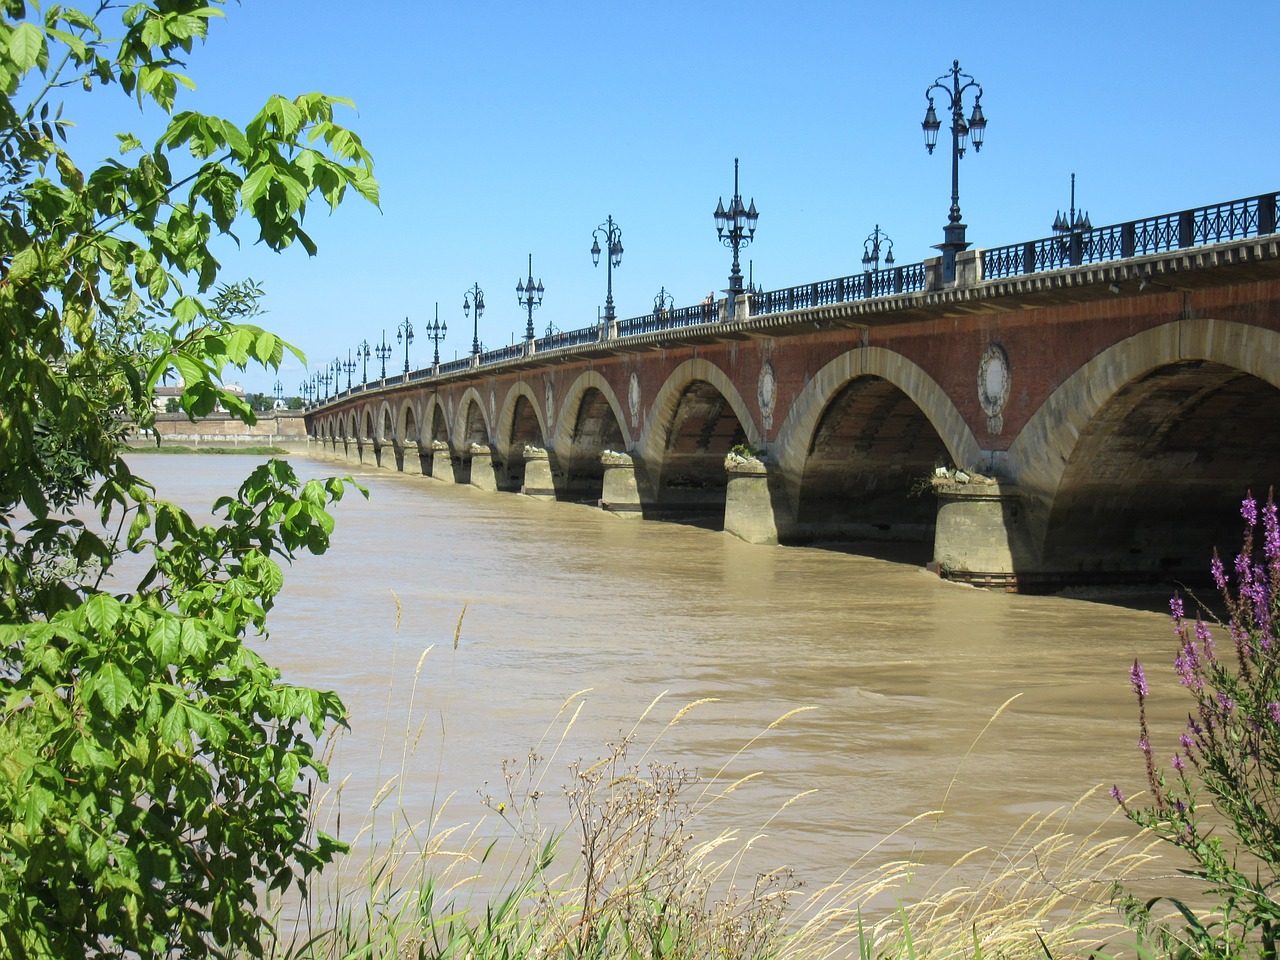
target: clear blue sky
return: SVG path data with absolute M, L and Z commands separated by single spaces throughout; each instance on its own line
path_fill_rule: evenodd
M 761 212 L 755 241 L 742 256 L 766 290 L 860 271 L 863 241 L 877 223 L 891 238 L 900 265 L 934 256 L 951 199 L 946 126 L 934 155 L 926 155 L 921 132 L 926 87 L 956 60 L 984 86 L 987 144 L 961 161 L 960 200 L 970 242 L 984 248 L 1048 235 L 1055 212 L 1068 206 L 1070 173 L 1077 173 L 1077 204 L 1101 225 L 1280 189 L 1280 136 L 1271 49 L 1280 33 L 1280 5 L 1271 0 L 1224 3 L 989 3 L 741 2 L 557 3 L 249 0 L 230 5 L 188 67 L 199 88 L 178 105 L 246 121 L 268 95 L 320 91 L 351 97 L 359 110 L 343 117 L 373 152 L 383 196 L 380 213 L 355 196 L 333 217 L 316 205 L 305 224 L 321 249 L 314 259 L 297 247 L 278 257 L 252 245 L 221 250 L 227 280 L 251 276 L 267 288 L 267 326 L 305 350 L 314 369 L 367 338 L 373 343 L 408 316 L 420 333 L 409 355 L 414 368 L 429 363 L 431 344 L 421 333 L 436 304 L 449 329 L 441 358 L 467 355 L 473 332 L 461 309 L 464 291 L 478 281 L 488 305 L 478 334 L 490 349 L 521 335 L 526 319 L 514 293 L 530 255 L 547 292 L 534 326 L 572 329 L 592 324 L 605 298 L 605 268 L 591 266 L 592 230 L 611 214 L 623 229 L 624 258 L 613 279 L 619 318 L 646 314 L 663 285 L 683 307 L 727 286 L 731 252 L 717 241 L 712 211 L 732 194 L 734 157 L 741 158 L 741 191 Z M 149 131 L 122 97 L 113 116 L 95 95 L 93 117 L 78 116 L 82 146 L 113 130 Z M 307 374 L 293 360 L 279 375 L 289 395 Z M 245 387 L 269 392 L 276 377 L 250 371 Z M 388 372 L 404 366 L 398 350 Z

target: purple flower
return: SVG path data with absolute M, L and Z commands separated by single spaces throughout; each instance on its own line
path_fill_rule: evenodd
M 1273 722 L 1280 723 L 1280 703 L 1274 702 L 1270 702 L 1266 705 L 1269 716 Z
M 1215 659 L 1214 645 L 1212 635 L 1208 626 L 1201 620 L 1197 618 L 1195 629 L 1195 636 L 1202 643 L 1204 656 L 1211 662 Z
M 1215 549 L 1214 555 L 1211 565 L 1211 570 L 1215 583 L 1219 590 L 1225 590 L 1227 585 L 1226 576 L 1222 562 Z
M 1172 760 L 1172 765 L 1175 770 L 1180 772 L 1185 770 L 1185 764 L 1181 754 L 1175 753 Z
M 1170 601 L 1171 618 L 1175 624 L 1179 623 L 1184 617 L 1184 608 L 1183 601 L 1180 594 L 1175 593 Z
M 1257 521 L 1257 504 L 1250 494 L 1242 501 L 1241 510 L 1241 514 L 1250 527 L 1255 526 Z
M 1277 506 L 1270 497 L 1263 511 L 1264 535 L 1264 546 L 1265 554 L 1268 560 L 1275 560 L 1280 557 L 1280 523 L 1277 519 Z
M 1220 705 L 1224 714 L 1228 715 L 1234 710 L 1235 704 L 1226 694 L 1220 692 L 1217 696 Z
M 1145 697 L 1148 692 L 1148 688 L 1143 669 L 1139 661 L 1135 659 L 1134 663 L 1131 669 L 1130 674 L 1131 685 L 1133 690 L 1139 697 Z
M 1141 737 L 1138 742 L 1138 745 L 1144 753 L 1150 753 L 1150 743 L 1146 737 Z
M 1190 751 L 1193 745 L 1193 741 L 1190 735 L 1184 733 L 1180 737 L 1179 741 L 1181 745 L 1185 750 Z
M 1125 798 L 1122 792 L 1118 786 L 1113 786 L 1109 792 L 1111 797 L 1119 803 L 1124 805 Z

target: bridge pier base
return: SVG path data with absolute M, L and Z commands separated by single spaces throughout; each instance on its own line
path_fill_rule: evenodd
M 411 441 L 402 448 L 397 448 L 397 460 L 401 467 L 401 471 L 407 475 L 422 476 L 422 459 L 418 445 L 416 441 Z
M 499 486 L 493 460 L 493 454 L 490 447 L 478 445 L 472 445 L 470 460 L 470 484 L 477 489 L 487 492 L 498 492 Z
M 794 518 L 786 496 L 782 477 L 776 466 L 754 458 L 744 459 L 731 454 L 726 460 L 725 467 L 728 476 L 724 517 L 724 531 L 749 543 L 775 545 L 787 538 L 794 526 Z
M 522 494 L 540 500 L 555 500 L 556 496 L 549 456 L 546 450 L 526 446 L 524 453 L 524 480 L 521 490 Z
M 989 587 L 1002 587 L 1010 591 L 1018 590 L 1018 573 L 1034 569 L 1033 554 L 1025 508 L 1016 487 L 1006 482 L 947 482 L 933 484 L 938 503 L 933 563 L 929 567 L 945 579 Z
M 643 518 L 642 505 L 636 478 L 633 458 L 629 454 L 607 451 L 602 453 L 600 459 L 604 469 L 602 489 L 599 505 L 602 509 L 622 518 L 639 519 Z

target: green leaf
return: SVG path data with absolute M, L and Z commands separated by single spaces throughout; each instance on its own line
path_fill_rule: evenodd
M 9 271 L 9 279 L 13 281 L 22 280 L 34 274 L 39 267 L 39 257 L 34 247 L 27 247 L 16 252 L 11 261 Z
M 100 594 L 91 598 L 84 606 L 84 613 L 87 623 L 100 635 L 106 635 L 119 620 L 121 615 L 121 604 L 113 598 L 104 594 Z
M 132 693 L 132 686 L 123 672 L 113 663 L 107 663 L 92 678 L 93 692 L 111 717 L 118 717 L 128 704 Z
M 31 22 L 22 22 L 10 35 L 8 47 L 9 53 L 15 64 L 23 71 L 30 70 L 43 60 L 46 54 L 46 42 L 42 30 Z

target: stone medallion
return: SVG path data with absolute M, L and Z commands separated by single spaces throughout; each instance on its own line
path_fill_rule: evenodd
M 638 374 L 634 371 L 630 374 L 628 392 L 628 397 L 632 429 L 638 428 L 638 415 L 641 402 L 641 389 Z
M 545 382 L 545 414 L 548 430 L 553 429 L 555 415 L 554 406 L 554 394 L 552 381 L 548 378 Z
M 491 387 L 489 393 L 489 405 L 490 423 L 496 423 L 496 393 L 495 389 Z
M 1000 344 L 994 343 L 988 347 L 981 360 L 978 373 L 978 392 L 980 403 L 987 416 L 987 426 L 990 433 L 999 434 L 1002 430 L 1003 424 L 1002 411 L 1008 399 L 1010 388 L 1010 375 L 1008 355 Z
M 762 417 L 762 427 L 766 432 L 772 429 L 773 416 L 776 400 L 776 376 L 771 363 L 765 362 L 761 368 L 758 380 L 757 391 L 757 397 Z

